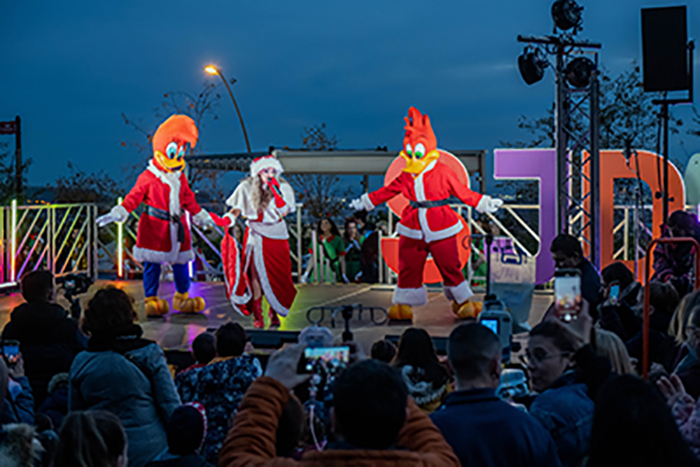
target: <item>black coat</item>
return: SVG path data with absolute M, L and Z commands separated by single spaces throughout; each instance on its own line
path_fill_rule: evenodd
M 12 310 L 10 321 L 5 327 L 2 334 L 3 339 L 12 339 L 20 342 L 20 349 L 24 361 L 25 373 L 32 388 L 36 406 L 40 405 L 46 397 L 47 386 L 51 378 L 57 373 L 68 372 L 76 354 L 85 348 L 85 341 L 80 332 L 76 321 L 68 316 L 67 312 L 57 304 L 47 303 L 25 303 Z

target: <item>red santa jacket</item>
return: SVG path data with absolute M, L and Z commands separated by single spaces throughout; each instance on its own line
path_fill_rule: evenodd
M 149 262 L 186 263 L 195 258 L 191 248 L 191 234 L 184 210 L 194 216 L 203 210 L 198 204 L 183 172 L 163 172 L 150 162 L 147 170 L 141 173 L 135 185 L 125 198 L 121 205 L 130 213 L 142 203 L 146 204 L 146 209 L 139 219 L 137 243 L 133 251 L 136 260 Z M 166 213 L 182 222 L 182 227 L 176 222 L 162 218 Z M 148 207 L 157 208 L 149 211 Z M 157 216 L 156 210 L 161 212 Z
M 361 199 L 365 208 L 370 211 L 377 205 L 387 201 L 399 194 L 403 194 L 409 200 L 418 202 L 447 200 L 451 196 L 455 196 L 464 203 L 472 207 L 476 207 L 483 195 L 472 191 L 459 181 L 454 171 L 438 159 L 427 166 L 425 170 L 415 177 L 411 173 L 403 172 L 389 184 L 371 193 L 363 195 Z M 462 224 L 457 213 L 446 205 L 427 208 L 418 208 L 408 205 L 401 214 L 401 220 L 397 228 L 398 234 L 415 239 L 423 239 L 427 242 L 437 241 L 457 234 L 463 229 Z

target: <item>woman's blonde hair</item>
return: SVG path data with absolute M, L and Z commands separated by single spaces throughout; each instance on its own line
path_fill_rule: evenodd
M 669 325 L 668 334 L 673 337 L 678 345 L 682 345 L 685 340 L 685 332 L 690 316 L 690 312 L 695 306 L 700 305 L 700 289 L 687 295 L 683 298 L 674 312 Z
M 253 206 L 257 212 L 266 209 L 272 198 L 271 190 L 263 190 L 262 182 L 260 176 L 258 175 L 252 177 L 250 176 L 245 179 L 252 185 L 251 198 Z M 277 178 L 281 186 L 288 183 L 283 177 L 279 176 Z
M 613 371 L 620 375 L 625 374 L 635 374 L 628 352 L 622 340 L 615 333 L 602 329 L 596 329 L 595 334 L 595 343 L 596 351 L 599 355 L 607 357 L 611 363 Z

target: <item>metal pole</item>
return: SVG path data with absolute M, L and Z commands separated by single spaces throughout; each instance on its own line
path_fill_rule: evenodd
M 15 123 L 15 135 L 16 139 L 15 162 L 16 197 L 21 201 L 22 189 L 22 161 L 21 138 L 21 120 L 20 116 L 16 116 Z
M 302 252 L 302 213 L 303 205 L 297 205 L 297 220 L 296 218 L 297 235 L 297 282 L 301 282 L 301 279 L 303 275 Z
M 221 70 L 217 68 L 218 74 L 224 83 L 227 90 L 230 96 L 236 111 L 239 118 L 245 141 L 248 153 L 251 153 L 251 149 L 246 129 L 244 125 L 243 119 L 240 111 L 231 89 Z
M 667 222 L 669 214 L 669 200 L 668 183 L 669 151 L 669 129 L 668 125 L 669 117 L 669 103 L 663 101 L 661 109 L 661 117 L 663 121 L 663 185 L 663 224 Z
M 567 159 L 568 141 L 565 129 L 568 121 L 567 91 L 563 73 L 564 67 L 564 47 L 558 44 L 556 55 L 555 83 L 556 87 L 555 110 L 555 143 L 557 158 L 557 183 L 559 191 L 557 199 L 557 228 L 558 232 L 568 232 L 569 228 L 568 209 L 568 199 L 566 191 L 568 186 L 567 182 L 568 164 Z
M 598 218 L 600 212 L 599 199 L 599 135 L 600 131 L 599 106 L 599 83 L 597 71 L 591 80 L 590 101 L 590 171 L 590 194 L 589 192 L 590 206 L 589 212 L 590 232 L 589 240 L 590 246 L 590 262 L 600 270 L 601 264 L 601 256 L 599 239 L 601 238 L 600 225 Z

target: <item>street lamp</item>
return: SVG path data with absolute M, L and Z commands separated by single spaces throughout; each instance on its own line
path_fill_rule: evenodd
M 220 68 L 213 65 L 209 65 L 204 68 L 205 72 L 212 75 L 217 75 L 221 78 L 227 89 L 239 118 L 245 140 L 248 153 L 251 153 L 250 145 L 246 129 L 244 125 L 243 119 L 240 111 L 231 89 L 228 82 L 225 78 Z

